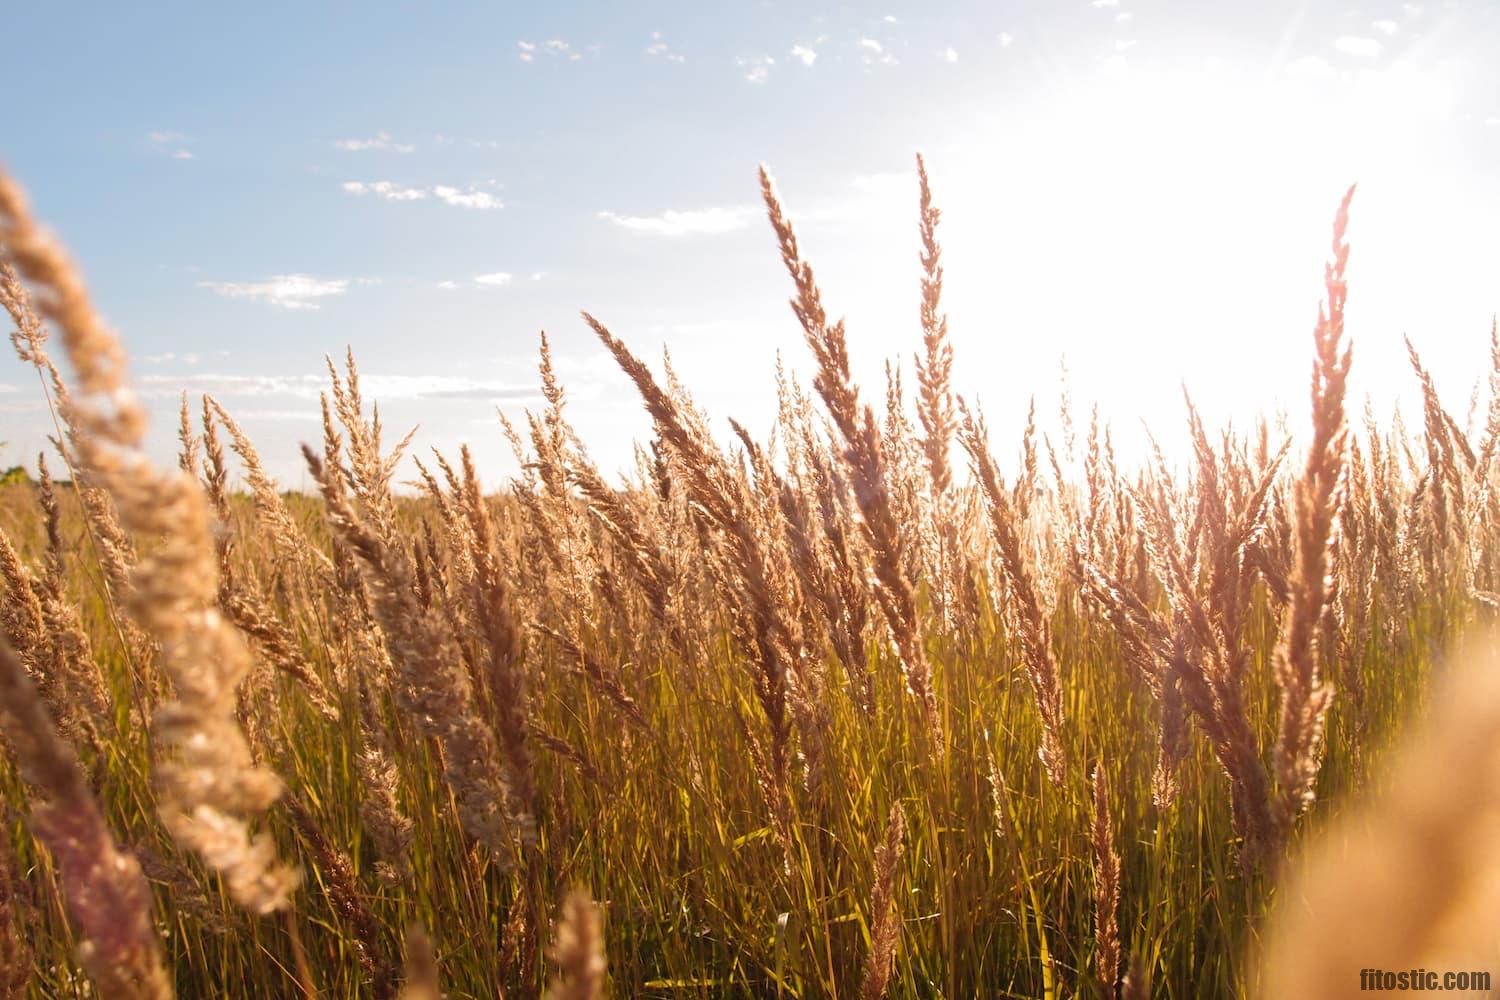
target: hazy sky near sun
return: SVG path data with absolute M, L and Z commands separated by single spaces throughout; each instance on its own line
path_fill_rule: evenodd
M 810 371 L 774 242 L 759 205 L 755 165 L 770 164 L 835 315 L 846 315 L 858 372 L 872 399 L 883 396 L 881 363 L 920 347 L 914 150 L 925 150 L 941 207 L 957 389 L 982 401 L 1005 452 L 1033 393 L 1044 415 L 1055 411 L 1063 359 L 1075 408 L 1094 404 L 1121 429 L 1146 421 L 1169 443 L 1181 435 L 1183 380 L 1215 422 L 1283 406 L 1295 427 L 1305 418 L 1311 337 L 1333 212 L 1348 183 L 1360 182 L 1353 213 L 1349 330 L 1355 345 L 1355 408 L 1367 391 L 1383 409 L 1411 387 L 1400 337 L 1410 334 L 1460 420 L 1487 364 L 1489 318 L 1500 304 L 1500 5 L 1486 0 L 1213 3 L 1107 0 L 989 3 L 892 3 L 6 4 L 11 99 L 0 121 L 0 157 L 81 264 L 100 308 L 127 340 L 134 378 L 156 413 L 153 453 L 171 457 L 178 393 L 212 393 L 242 421 L 283 483 L 303 484 L 296 442 L 317 439 L 322 358 L 352 344 L 392 437 L 419 423 L 418 447 L 470 442 L 493 484 L 513 466 L 494 414 L 536 405 L 536 333 L 550 332 L 578 430 L 607 468 L 623 468 L 647 423 L 636 398 L 577 315 L 586 307 L 654 364 L 668 347 L 676 369 L 722 430 L 729 415 L 764 433 L 773 414 L 776 351 L 798 372 Z M 0 365 L 0 465 L 32 461 L 51 429 L 34 375 L 8 356 Z

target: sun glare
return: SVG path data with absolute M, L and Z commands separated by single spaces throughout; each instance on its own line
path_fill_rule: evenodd
M 1105 70 L 1050 100 L 974 116 L 932 160 L 944 207 L 956 350 L 969 358 L 970 389 L 1004 404 L 1012 423 L 1021 420 L 1027 395 L 1066 358 L 1074 400 L 1097 400 L 1105 414 L 1159 428 L 1178 426 L 1183 410 L 1180 382 L 1213 420 L 1240 423 L 1280 408 L 1299 415 L 1307 406 L 1305 361 L 1335 209 L 1350 184 L 1358 185 L 1352 232 L 1350 327 L 1357 355 L 1354 390 L 1388 408 L 1409 391 L 1410 374 L 1400 337 L 1409 332 L 1442 373 L 1467 379 L 1484 364 L 1489 308 L 1478 274 L 1481 261 L 1495 262 L 1476 225 L 1475 205 L 1458 200 L 1469 185 L 1441 165 L 1434 138 L 1453 109 L 1453 69 L 1399 63 L 1386 70 L 1339 74 L 1324 66 L 1292 65 L 1275 74 L 1238 74 L 1221 65 L 1174 71 Z M 1443 269 L 1434 268 L 1432 247 L 1445 247 Z

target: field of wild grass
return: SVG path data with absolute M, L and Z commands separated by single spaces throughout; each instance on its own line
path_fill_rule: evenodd
M 515 481 L 486 480 L 464 452 L 403 457 L 362 396 L 355 359 L 329 368 L 322 440 L 304 451 L 317 495 L 281 492 L 232 414 L 211 399 L 183 400 L 178 466 L 152 465 L 120 340 L 102 324 L 64 253 L 31 217 L 15 183 L 0 178 L 0 297 L 59 417 L 57 448 L 0 494 L 0 802 L 0 996 L 515 997 L 1331 997 L 1358 992 L 1361 967 L 1499 970 L 1495 909 L 1473 909 L 1500 769 L 1497 670 L 1460 670 L 1416 743 L 1385 751 L 1423 708 L 1446 649 L 1498 606 L 1500 343 L 1489 409 L 1466 428 L 1446 411 L 1413 350 L 1424 421 L 1416 432 L 1352 419 L 1346 397 L 1350 339 L 1343 329 L 1348 198 L 1339 208 L 1308 358 L 1313 394 L 1291 441 L 1263 422 L 1246 437 L 1209 428 L 1184 404 L 1194 449 L 1186 473 L 1117 464 L 1108 426 L 1074 412 L 1065 440 L 990 441 L 982 415 L 951 392 L 938 213 L 921 172 L 916 387 L 854 385 L 848 356 L 860 346 L 828 312 L 768 176 L 763 196 L 810 352 L 811 384 L 784 375 L 774 438 L 720 432 L 711 402 L 639 358 L 602 318 L 584 317 L 638 390 L 655 428 L 626 481 L 605 478 L 568 422 L 568 397 L 542 339 L 538 374 L 547 405 L 506 433 L 525 472 Z M 415 471 L 421 495 L 392 488 Z

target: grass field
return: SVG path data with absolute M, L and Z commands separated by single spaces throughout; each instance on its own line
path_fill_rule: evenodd
M 853 384 L 844 328 L 828 314 L 768 176 L 763 193 L 816 374 L 810 386 L 783 375 L 774 437 L 710 432 L 711 403 L 636 356 L 603 318 L 585 317 L 638 390 L 655 428 L 627 482 L 609 482 L 569 425 L 567 395 L 542 340 L 539 377 L 547 404 L 508 434 L 524 472 L 512 483 L 484 478 L 463 449 L 406 463 L 361 392 L 355 359 L 330 367 L 322 440 L 305 453 L 318 495 L 281 492 L 232 415 L 211 399 L 183 400 L 180 466 L 159 468 L 144 458 L 145 410 L 128 391 L 124 351 L 11 181 L 0 184 L 3 301 L 59 419 L 58 451 L 0 492 L 0 700 L 6 749 L 0 771 L 0 996 L 494 996 L 1073 997 L 1333 996 L 1357 992 L 1362 966 L 1500 969 L 1491 913 L 1460 909 L 1494 813 L 1500 715 L 1491 670 L 1443 704 L 1428 734 L 1382 769 L 1386 749 L 1423 707 L 1443 652 L 1498 606 L 1500 345 L 1489 405 L 1466 427 L 1447 412 L 1413 351 L 1422 427 L 1378 426 L 1351 413 L 1344 314 L 1347 200 L 1338 209 L 1311 354 L 1312 397 L 1289 436 L 1266 421 L 1242 435 L 1205 427 L 1187 401 L 1192 458 L 1175 474 L 1160 455 L 1136 469 L 1118 464 L 1108 427 L 1076 411 L 1062 440 L 990 441 L 982 415 L 951 391 L 938 215 L 921 174 L 915 391 Z M 1292 863 L 1310 840 L 1322 862 Z

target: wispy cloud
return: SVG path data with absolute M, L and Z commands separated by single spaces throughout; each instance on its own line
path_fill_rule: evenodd
M 375 137 L 363 139 L 358 138 L 337 140 L 335 144 L 338 148 L 348 151 L 390 150 L 397 153 L 406 154 L 414 152 L 416 147 L 412 144 L 394 142 L 390 134 L 382 130 L 377 133 Z
M 1374 22 L 1372 27 L 1379 32 L 1387 36 L 1393 36 L 1399 31 L 1399 25 L 1395 20 L 1383 19 Z
M 187 365 L 198 365 L 202 360 L 202 355 L 197 353 L 188 353 L 180 354 L 169 351 L 163 353 L 143 356 L 142 360 L 147 364 L 156 365 L 174 362 L 180 362 Z
M 539 43 L 526 40 L 517 41 L 518 58 L 523 62 L 534 62 L 539 55 L 555 58 L 564 58 L 570 61 L 578 61 L 583 57 L 567 40 L 552 38 Z
M 320 308 L 320 299 L 344 295 L 350 284 L 350 279 L 326 279 L 298 273 L 276 276 L 253 282 L 200 282 L 199 285 L 225 297 L 251 300 L 290 310 L 311 310 Z
M 437 282 L 436 287 L 442 290 L 454 290 L 459 287 L 457 282 L 452 280 L 444 280 Z
M 799 45 L 795 45 L 790 51 L 791 57 L 799 61 L 805 66 L 813 66 L 817 58 L 817 52 L 810 47 Z
M 6 383 L 0 383 L 0 394 L 11 394 L 19 392 L 19 388 L 15 385 Z
M 1119 0 L 1091 0 L 1091 6 L 1096 9 L 1115 8 L 1119 6 Z
M 146 375 L 138 378 L 142 394 L 149 397 L 173 397 L 186 390 L 194 394 L 207 393 L 224 399 L 243 398 L 281 398 L 315 400 L 327 386 L 327 374 L 258 375 L 251 374 L 189 373 L 182 375 Z M 446 375 L 385 375 L 360 373 L 361 391 L 369 398 L 381 401 L 436 399 L 471 399 L 496 401 L 527 399 L 540 395 L 537 388 L 531 384 Z M 300 418 L 302 411 L 283 410 L 275 412 L 294 413 Z M 236 411 L 236 415 L 250 415 L 256 411 Z M 309 409 L 308 414 L 316 415 L 316 409 Z
M 1333 48 L 1342 53 L 1356 58 L 1369 59 L 1379 56 L 1382 50 L 1382 45 L 1377 39 L 1355 36 L 1341 36 L 1333 42 Z
M 600 211 L 597 216 L 629 230 L 666 236 L 717 234 L 745 228 L 757 212 L 749 206 L 730 206 L 686 211 L 668 210 L 654 216 L 623 216 L 610 211 Z
M 736 65 L 745 70 L 745 82 L 756 85 L 765 83 L 768 77 L 770 69 L 775 63 L 774 58 L 768 55 L 750 57 L 740 57 L 735 60 Z
M 895 57 L 890 53 L 886 51 L 884 46 L 877 40 L 869 38 L 860 38 L 857 43 L 867 65 L 876 62 L 887 65 L 896 63 Z
M 425 200 L 429 193 L 424 189 L 408 187 L 388 181 L 365 182 L 357 181 L 348 181 L 340 185 L 345 192 L 356 195 L 372 194 L 381 199 L 393 201 L 408 201 Z
M 686 61 L 683 55 L 672 50 L 659 31 L 652 31 L 650 38 L 650 42 L 644 51 L 649 56 L 663 59 L 669 62 L 681 64 Z
M 952 47 L 950 46 L 938 51 L 937 54 L 942 60 L 951 64 L 956 64 L 959 60 L 959 53 Z
M 440 146 L 447 146 L 457 144 L 463 144 L 475 149 L 497 149 L 499 144 L 497 140 L 491 139 L 461 138 L 439 133 L 433 137 L 433 141 Z
M 1001 32 L 998 38 L 1002 48 L 1008 48 L 1012 46 L 1014 42 L 1014 36 L 1008 32 Z
M 513 274 L 506 272 L 492 272 L 473 276 L 475 284 L 486 287 L 502 287 L 510 285 L 513 280 Z
M 150 132 L 148 138 L 153 148 L 159 152 L 176 160 L 190 160 L 194 158 L 193 152 L 186 148 L 191 141 L 187 136 L 179 132 L 167 130 Z
M 471 185 L 468 190 L 446 185 L 436 185 L 430 188 L 408 186 L 389 181 L 347 181 L 340 186 L 345 192 L 358 196 L 372 195 L 383 200 L 403 202 L 408 201 L 420 201 L 432 197 L 450 206 L 478 210 L 500 209 L 504 207 L 503 201 L 492 194 Z
M 446 204 L 457 207 L 481 210 L 499 209 L 505 207 L 503 202 L 489 193 L 472 187 L 465 191 L 450 186 L 438 185 L 433 188 L 433 193 Z

